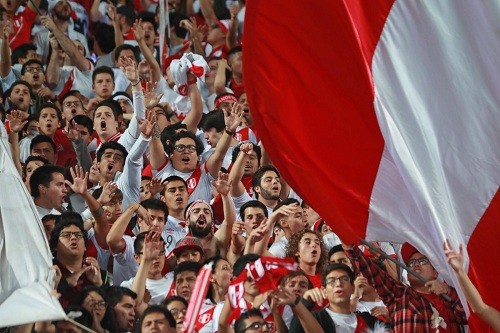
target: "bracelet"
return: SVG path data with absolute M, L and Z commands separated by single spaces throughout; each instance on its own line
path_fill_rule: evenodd
M 236 131 L 230 131 L 226 126 L 225 131 L 228 135 L 232 136 L 236 134 Z
M 97 218 L 101 217 L 104 213 L 104 210 L 101 204 L 100 207 L 97 209 L 93 211 L 90 211 L 92 215 L 96 218 Z
M 133 87 L 137 86 L 140 82 L 140 80 L 138 80 L 135 84 L 131 82 L 131 84 Z
M 298 305 L 301 300 L 301 296 L 299 295 L 297 295 L 295 300 L 293 304 L 289 304 L 291 305 L 289 306 L 293 308 Z
M 188 85 L 196 84 L 197 80 L 198 79 L 195 78 L 188 80 Z

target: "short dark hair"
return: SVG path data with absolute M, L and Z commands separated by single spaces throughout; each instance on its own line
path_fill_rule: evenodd
M 13 83 L 12 83 L 8 90 L 7 89 L 6 94 L 9 98 L 15 86 L 19 85 L 23 85 L 28 88 L 30 95 L 31 98 L 34 98 L 33 91 L 31 84 L 24 80 L 17 80 Z
M 49 165 L 51 164 L 47 164 L 40 167 L 35 170 L 30 178 L 31 195 L 35 198 L 39 197 L 41 194 L 38 189 L 39 185 L 43 185 L 48 187 L 50 183 L 53 179 L 53 173 L 60 173 L 65 176 L 65 172 L 63 168 L 59 166 Z
M 228 51 L 228 55 L 227 58 L 228 60 L 234 55 L 238 53 L 242 52 L 242 46 L 240 45 L 236 45 L 238 46 L 235 46 Z
M 314 286 L 310 280 L 305 272 L 301 270 L 296 270 L 298 271 L 291 271 L 281 278 L 279 284 L 281 287 L 285 287 L 287 282 L 292 279 L 298 276 L 305 276 L 308 282 L 308 289 L 312 289 L 315 287 Z
M 57 105 L 53 103 L 49 102 L 45 102 L 38 106 L 36 113 L 36 119 L 40 121 L 41 111 L 46 108 L 50 108 L 55 110 L 59 121 L 61 122 L 62 120 L 62 115 L 61 111 Z
M 257 170 L 252 177 L 252 187 L 262 186 L 261 185 L 261 181 L 264 174 L 269 171 L 272 171 L 276 173 L 278 177 L 281 177 L 279 172 L 278 172 L 277 168 L 272 165 L 264 165 Z
M 165 223 L 166 221 L 169 213 L 168 208 L 164 201 L 157 199 L 153 198 L 149 198 L 149 199 L 144 200 L 139 204 L 142 206 L 146 209 L 160 210 L 164 212 L 165 216 Z
M 239 257 L 236 261 L 233 266 L 233 276 L 236 277 L 240 275 L 243 271 L 245 268 L 247 264 L 254 262 L 260 258 L 260 255 L 252 253 L 248 253 L 250 254 L 245 254 Z
M 207 131 L 214 127 L 217 132 L 222 132 L 225 128 L 224 114 L 222 109 L 216 109 L 211 111 L 206 114 L 203 120 L 202 130 Z
M 341 252 L 346 252 L 341 244 L 339 244 L 334 246 L 329 250 L 328 254 L 328 258 L 330 258 L 334 253 Z
M 244 321 L 249 318 L 252 317 L 257 316 L 263 319 L 264 319 L 262 313 L 259 309 L 255 308 L 252 308 L 247 311 L 241 314 L 239 318 L 235 320 L 234 327 L 234 332 L 237 333 L 244 333 L 245 331 L 245 325 Z
M 61 104 L 63 103 L 66 98 L 72 96 L 77 97 L 81 102 L 80 94 L 82 93 L 78 90 L 71 90 L 65 93 L 61 96 L 59 96 L 59 100 Z
M 142 324 L 146 316 L 153 313 L 159 313 L 163 314 L 168 323 L 171 328 L 175 328 L 176 326 L 176 322 L 172 314 L 164 307 L 160 305 L 149 305 L 144 311 L 140 317 L 139 320 L 138 324 L 139 328 L 139 333 L 143 332 L 142 331 Z
M 273 212 L 279 209 L 280 207 L 284 206 L 293 205 L 291 204 L 296 204 L 300 205 L 300 203 L 297 199 L 293 198 L 287 198 L 287 199 L 280 201 L 273 210 Z
M 26 169 L 27 164 L 34 161 L 38 161 L 43 163 L 43 165 L 45 165 L 50 164 L 48 160 L 41 156 L 36 156 L 30 155 L 30 157 L 29 155 L 25 161 L 23 169 L 24 169 L 24 172 L 26 172 L 25 167 Z
M 158 28 L 154 17 L 155 17 L 154 13 L 149 12 L 145 11 L 141 11 L 143 12 L 138 13 L 137 18 L 138 19 L 142 20 L 143 23 L 147 22 L 152 24 L 154 28 L 155 33 L 157 33 Z
M 115 81 L 113 69 L 107 66 L 100 66 L 96 68 L 95 68 L 92 74 L 92 82 L 94 85 L 96 76 L 99 74 L 107 73 L 107 74 L 111 75 L 113 82 Z
M 322 283 L 323 287 L 326 287 L 326 279 L 327 275 L 333 271 L 338 270 L 342 270 L 346 272 L 350 280 L 350 283 L 353 284 L 354 282 L 355 277 L 354 273 L 349 266 L 346 265 L 341 263 L 334 263 L 327 265 L 324 269 L 322 275 Z
M 182 297 L 177 295 L 173 295 L 166 298 L 163 302 L 163 306 L 167 307 L 169 304 L 175 301 L 178 301 L 183 303 L 186 307 L 187 309 L 188 305 L 188 302 Z
M 132 7 L 128 5 L 124 5 L 124 6 L 117 7 L 117 14 L 124 16 L 126 19 L 126 23 L 131 26 L 132 26 L 135 21 L 136 17 L 136 13 L 133 7 Z
M 183 131 L 176 133 L 170 145 L 171 151 L 173 153 L 176 142 L 183 138 L 190 138 L 195 142 L 196 150 L 198 156 L 202 154 L 204 150 L 204 147 L 202 143 L 195 134 L 189 131 Z
M 45 73 L 44 64 L 40 61 L 36 59 L 31 59 L 27 61 L 22 65 L 21 71 L 21 75 L 24 75 L 26 71 L 26 67 L 27 67 L 33 64 L 37 64 L 41 66 L 42 72 Z
M 119 143 L 115 141 L 109 141 L 104 143 L 103 143 L 97 152 L 96 156 L 97 160 L 97 162 L 101 162 L 102 157 L 107 149 L 120 150 L 123 154 L 125 160 L 127 157 L 128 153 L 125 147 Z
M 137 294 L 128 288 L 117 286 L 112 286 L 108 288 L 107 288 L 105 293 L 109 308 L 113 308 L 120 302 L 121 302 L 123 297 L 125 296 L 129 296 L 135 300 L 137 298 Z
M 203 265 L 197 262 L 187 261 L 186 261 L 179 263 L 174 269 L 174 282 L 175 282 L 178 275 L 183 272 L 189 271 L 193 272 L 197 275 L 200 270 L 202 266 Z
M 137 63 L 139 61 L 140 57 L 139 58 L 139 53 L 136 47 L 129 44 L 123 44 L 115 48 L 114 53 L 114 58 L 115 62 L 119 60 L 120 54 L 123 50 L 130 50 L 133 52 L 134 56 L 134 61 Z
M 94 34 L 95 41 L 103 53 L 107 54 L 113 51 L 116 45 L 114 38 L 114 30 L 112 26 L 106 23 L 96 22 L 94 25 L 94 31 L 99 32 L 99 33 Z
M 30 152 L 33 150 L 34 146 L 40 143 L 45 143 L 43 142 L 49 143 L 52 147 L 54 151 L 54 154 L 57 150 L 56 149 L 55 141 L 54 143 L 53 139 L 46 135 L 40 134 L 39 134 L 32 139 L 30 143 Z
M 266 217 L 268 217 L 268 211 L 266 206 L 261 202 L 257 200 L 252 200 L 248 201 L 240 207 L 239 214 L 242 220 L 246 219 L 245 218 L 245 210 L 250 207 L 255 208 L 260 208 L 263 212 Z
M 118 102 L 114 100 L 109 98 L 109 99 L 102 100 L 102 101 L 98 103 L 95 109 L 97 111 L 98 108 L 104 106 L 109 107 L 112 111 L 115 118 L 115 120 L 117 120 L 119 116 L 123 114 L 123 110 Z M 96 112 L 95 111 L 93 116 L 95 120 L 95 116 Z
M 84 229 L 83 219 L 79 214 L 74 212 L 66 211 L 57 217 L 55 226 L 51 233 L 50 248 L 54 251 L 56 250 L 59 239 L 60 234 L 62 230 L 70 226 L 77 226 L 84 235 L 84 240 L 87 241 L 87 233 Z
M 28 51 L 32 51 L 30 50 L 36 51 L 37 48 L 35 44 L 31 43 L 26 43 L 19 46 L 15 49 L 12 51 L 11 58 L 11 63 L 13 64 L 17 64 L 19 63 L 19 59 L 24 58 L 26 58 L 28 54 Z
M 181 38 L 185 38 L 188 32 L 187 29 L 184 28 L 180 26 L 180 22 L 185 19 L 189 19 L 189 17 L 181 13 L 177 12 L 171 12 L 170 11 L 169 16 L 170 27 L 174 27 L 176 35 Z
M 93 128 L 93 121 L 88 116 L 84 115 L 76 115 L 70 120 L 70 124 L 74 122 L 76 124 L 84 126 L 89 132 L 89 134 L 93 134 L 94 129 Z
M 162 131 L 160 137 L 160 139 L 163 145 L 165 152 L 169 155 L 173 152 L 173 148 L 172 143 L 173 142 L 176 135 L 176 131 L 180 129 L 185 130 L 187 130 L 187 125 L 181 122 L 177 122 L 177 123 L 172 124 L 165 127 Z
M 241 145 L 247 143 L 251 143 L 253 147 L 253 151 L 256 153 L 258 161 L 258 165 L 260 166 L 260 162 L 262 154 L 262 152 L 261 147 L 253 143 L 254 142 L 244 141 L 246 142 L 241 142 L 236 145 L 233 149 L 232 155 L 231 158 L 231 163 L 235 163 L 236 160 L 240 151 Z
M 150 231 L 145 231 L 140 233 L 136 236 L 136 237 L 134 241 L 134 252 L 137 256 L 138 255 L 142 253 L 144 241 L 149 232 Z M 163 239 L 160 235 L 160 240 L 163 241 Z
M 161 182 L 164 184 L 165 184 L 169 182 L 177 181 L 181 181 L 185 186 L 187 189 L 188 185 L 187 183 L 182 177 L 175 175 L 173 175 L 166 178 L 166 179 Z

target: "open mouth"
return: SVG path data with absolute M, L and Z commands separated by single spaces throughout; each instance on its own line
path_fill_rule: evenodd
M 107 169 L 110 173 L 113 169 L 114 167 L 114 165 L 110 163 L 110 164 L 107 165 Z
M 151 35 L 150 34 L 146 34 L 144 35 L 145 39 L 149 39 Z
M 39 75 L 38 74 L 34 74 L 33 77 L 34 80 L 38 80 L 39 79 Z
M 188 163 L 190 161 L 190 157 L 189 156 L 185 156 L 180 160 L 183 162 Z
M 197 226 L 202 227 L 204 227 L 206 224 L 206 219 L 203 217 L 199 217 L 196 221 Z
M 314 250 L 310 253 L 314 256 L 316 256 L 318 253 L 318 251 L 316 250 Z
M 273 186 L 272 189 L 274 191 L 279 191 L 279 186 Z
M 179 197 L 174 200 L 178 203 L 182 203 L 183 201 L 184 200 L 180 197 Z
M 102 130 L 105 130 L 107 126 L 106 122 L 103 120 L 102 120 L 100 124 Z

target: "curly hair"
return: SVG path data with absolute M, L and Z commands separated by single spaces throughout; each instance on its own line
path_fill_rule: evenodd
M 292 235 L 286 247 L 286 257 L 294 257 L 300 266 L 299 258 L 295 255 L 299 250 L 299 244 L 304 235 L 309 234 L 313 234 L 317 236 L 320 242 L 320 248 L 321 252 L 319 260 L 316 266 L 316 273 L 322 273 L 324 265 L 328 263 L 328 253 L 320 233 L 313 231 L 309 229 L 305 229 Z

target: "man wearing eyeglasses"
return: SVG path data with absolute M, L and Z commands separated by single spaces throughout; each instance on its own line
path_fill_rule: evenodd
M 402 257 L 407 266 L 424 278 L 428 282 L 423 282 L 411 274 L 408 274 L 409 287 L 396 280 L 365 256 L 358 247 L 345 246 L 346 253 L 358 264 L 360 272 L 368 279 L 368 283 L 374 287 L 381 299 L 387 306 L 393 325 L 394 332 L 463 332 L 463 326 L 467 323 L 466 316 L 455 289 L 438 280 L 438 274 L 427 257 L 409 244 L 405 243 L 401 250 Z M 447 295 L 451 301 L 446 300 L 440 295 Z
M 264 321 L 263 315 L 259 309 L 252 308 L 246 312 L 241 315 L 235 322 L 234 327 L 234 333 L 257 332 L 271 332 L 273 327 L 273 323 L 268 322 Z
M 381 321 L 366 312 L 360 313 L 355 313 L 351 311 L 351 296 L 355 290 L 354 282 L 355 276 L 351 268 L 344 264 L 333 263 L 326 267 L 322 274 L 322 287 L 311 289 L 305 292 L 303 298 L 303 302 L 310 310 L 314 305 L 321 306 L 326 298 L 328 302 L 327 307 L 319 311 L 314 311 L 313 315 L 325 332 L 348 332 L 352 333 L 363 332 L 373 328 L 377 325 L 384 325 Z M 295 315 L 290 325 L 290 332 L 299 333 L 305 332 L 302 327 L 303 323 L 299 322 L 299 318 Z
M 98 287 L 103 286 L 103 280 L 101 270 L 96 259 L 91 257 L 85 257 L 86 243 L 86 234 L 83 226 L 83 222 L 79 214 L 71 212 L 66 212 L 61 215 L 60 220 L 51 233 L 50 247 L 55 253 L 55 258 L 54 262 L 61 271 L 62 277 L 56 289 L 61 295 L 60 301 L 64 308 L 72 303 L 83 288 L 88 285 L 94 285 Z

